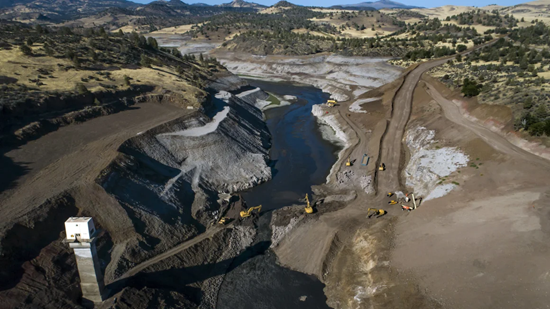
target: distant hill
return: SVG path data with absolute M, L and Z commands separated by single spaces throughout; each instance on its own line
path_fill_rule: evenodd
M 243 0 L 234 0 L 231 2 L 218 5 L 216 6 L 222 7 L 226 7 L 243 8 L 247 8 L 260 9 L 267 8 L 267 6 L 261 5 L 256 3 L 248 2 L 247 2 Z
M 117 23 L 129 16 L 145 16 L 156 20 L 144 20 L 138 24 L 148 22 L 152 25 L 161 26 L 174 25 L 178 22 L 194 22 L 191 17 L 206 17 L 225 12 L 249 12 L 263 8 L 263 6 L 238 0 L 234 1 L 226 6 L 212 6 L 204 4 L 191 5 L 179 0 L 159 0 L 146 4 L 140 4 L 125 0 L 0 0 L 0 20 L 35 22 L 39 20 L 57 23 L 80 19 L 92 16 L 99 16 L 116 15 Z M 171 20 L 160 20 L 167 17 Z
M 77 11 L 82 13 L 97 12 L 104 10 L 111 7 L 128 8 L 134 8 L 140 6 L 137 3 L 125 0 L 69 0 L 71 1 L 63 0 L 0 0 L 0 8 L 6 8 L 20 5 L 24 5 L 33 9 L 41 9 L 47 11 L 53 11 L 57 12 L 64 11 Z
M 296 7 L 298 6 L 294 4 L 287 1 L 280 1 L 278 2 L 271 7 L 273 7 L 277 8 L 278 7 Z
M 420 7 L 406 5 L 398 2 L 387 0 L 379 0 L 381 1 L 369 2 L 363 2 L 355 4 L 347 4 L 334 6 L 334 7 L 353 8 L 362 8 L 364 7 L 373 8 L 377 10 L 388 8 L 409 9 L 415 8 L 419 8 Z

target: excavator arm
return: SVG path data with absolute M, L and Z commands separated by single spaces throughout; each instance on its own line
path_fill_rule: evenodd
M 254 210 L 258 210 L 258 214 L 261 210 L 262 205 L 260 205 L 258 206 L 252 207 L 248 209 L 245 211 L 241 211 L 240 214 L 241 218 L 243 218 L 250 217 L 252 213 Z

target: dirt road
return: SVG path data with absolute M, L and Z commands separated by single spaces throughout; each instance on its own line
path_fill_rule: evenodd
M 41 138 L 4 153 L 16 166 L 24 166 L 26 170 L 25 174 L 19 175 L 13 180 L 16 184 L 11 188 L 0 193 L 0 215 L 3 219 L 2 224 L 13 223 L 49 198 L 73 187 L 94 182 L 99 173 L 118 155 L 118 148 L 123 142 L 139 133 L 183 115 L 188 111 L 173 106 L 150 103 L 143 103 L 129 110 L 93 119 L 80 124 L 64 127 Z
M 528 161 L 531 163 L 539 164 L 546 167 L 550 167 L 550 161 L 528 152 L 512 144 L 503 136 L 479 124 L 469 120 L 462 115 L 458 106 L 441 95 L 432 84 L 427 84 L 428 86 L 427 92 L 436 100 L 443 110 L 445 117 L 453 122 L 469 129 L 486 142 L 497 151 L 507 154 L 515 158 L 523 159 Z
M 233 222 L 223 226 L 216 226 L 209 229 L 205 232 L 195 237 L 188 241 L 182 243 L 142 263 L 136 266 L 129 270 L 125 273 L 119 278 L 121 280 L 135 275 L 142 271 L 148 267 L 174 255 L 179 253 L 184 250 L 194 245 L 199 243 L 204 240 L 211 237 L 220 231 L 226 228 L 233 226 L 234 222 Z
M 381 144 L 381 163 L 386 164 L 386 171 L 378 174 L 378 192 L 391 192 L 400 189 L 399 177 L 400 169 L 400 163 L 402 151 L 402 142 L 404 131 L 410 117 L 414 90 L 422 74 L 432 68 L 447 62 L 447 58 L 438 60 L 421 64 L 407 75 L 403 84 L 397 93 L 393 101 L 392 115 Z

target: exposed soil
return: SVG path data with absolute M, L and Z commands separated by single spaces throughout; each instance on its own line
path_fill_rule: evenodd
M 11 172 L 0 197 L 3 202 L 0 215 L 7 219 L 0 224 L 2 255 L 0 259 L 1 271 L 0 298 L 9 300 L 8 307 L 78 308 L 80 292 L 74 259 L 68 248 L 61 242 L 64 218 L 75 215 L 91 215 L 104 231 L 97 246 L 111 297 L 100 307 L 137 308 L 162 307 L 209 308 L 322 308 L 328 305 L 334 308 L 535 308 L 547 306 L 550 284 L 547 237 L 550 232 L 550 192 L 547 185 L 550 162 L 512 144 L 505 137 L 465 116 L 461 107 L 441 94 L 441 86 L 426 78 L 419 83 L 423 73 L 447 59 L 441 59 L 413 66 L 393 82 L 367 93 L 357 92 L 359 85 L 340 84 L 333 89 L 350 99 L 333 108 L 318 106 L 317 117 L 331 117 L 330 126 L 337 126 L 347 142 L 325 185 L 312 187 L 315 214 L 304 214 L 303 205 L 282 208 L 272 214 L 218 225 L 217 192 L 241 190 L 268 180 L 266 160 L 269 137 L 254 95 L 250 102 L 228 93 L 221 96 L 232 109 L 211 134 L 200 136 L 166 135 L 204 126 L 221 110 L 218 105 L 192 115 L 175 106 L 144 103 L 133 109 L 64 127 L 18 148 L 5 151 L 5 161 Z M 435 132 L 430 147 L 455 147 L 466 154 L 470 162 L 440 181 L 455 184 L 449 193 L 428 201 L 419 196 L 420 207 L 412 212 L 402 212 L 400 204 L 390 205 L 386 192 L 411 191 L 405 169 L 419 149 L 404 147 L 404 137 L 420 126 Z M 360 105 L 362 113 L 349 112 L 356 99 L 383 98 Z M 219 80 L 216 90 L 240 88 L 230 80 Z M 388 214 L 368 219 L 368 208 L 383 208 Z M 367 167 L 359 164 L 364 153 L 372 157 Z M 370 177 L 372 190 L 365 190 L 363 177 Z M 235 218 L 240 208 L 235 206 L 226 213 Z M 224 176 L 214 177 L 221 166 L 227 166 Z M 200 154 L 197 149 L 205 148 L 214 154 Z M 385 163 L 386 171 L 378 171 L 378 164 Z M 242 142 L 235 149 L 228 140 Z M 324 286 L 326 299 L 317 293 Z M 242 179 L 233 178 L 240 170 Z M 352 166 L 344 164 L 350 158 Z
M 275 249 L 281 263 L 293 269 L 316 275 L 327 285 L 325 289 L 329 304 L 336 308 L 437 308 L 441 307 L 460 308 L 494 308 L 541 307 L 548 301 L 546 273 L 549 265 L 542 257 L 546 251 L 544 240 L 549 218 L 546 214 L 550 206 L 545 181 L 550 163 L 513 145 L 502 136 L 463 116 L 455 103 L 444 99 L 431 85 L 426 92 L 423 82 L 417 87 L 417 82 L 423 72 L 442 61 L 423 64 L 410 70 L 404 81 L 396 81 L 392 89 L 399 89 L 395 98 L 387 97 L 383 101 L 389 109 L 389 131 L 382 136 L 382 155 L 378 162 L 386 162 L 386 171 L 377 172 L 379 196 L 367 195 L 358 190 L 358 197 L 343 209 L 295 223 Z M 399 205 L 386 207 L 388 199 L 382 196 L 404 186 L 407 176 L 400 173 L 407 162 L 408 156 L 399 133 L 421 125 L 435 131 L 436 147 L 457 147 L 466 153 L 471 161 L 469 166 L 461 168 L 442 181 L 455 181 L 458 185 L 448 195 L 421 203 L 419 208 L 413 212 L 402 212 Z M 378 219 L 366 219 L 367 207 L 383 208 L 390 213 Z M 366 115 L 354 113 L 353 128 L 364 123 Z M 354 160 L 356 149 L 363 149 L 361 137 L 349 147 Z M 371 124 L 375 132 L 384 131 L 386 120 Z M 349 105 L 346 101 L 338 109 L 343 112 Z M 350 169 L 339 160 L 340 170 Z M 320 194 L 330 195 L 330 186 Z M 357 183 L 350 183 L 349 188 L 357 188 Z M 347 112 L 341 116 L 350 119 Z M 369 152 L 378 153 L 372 147 Z M 408 149 L 412 154 L 417 149 Z M 369 113 L 368 104 L 364 108 Z M 351 169 L 360 170 L 360 166 Z

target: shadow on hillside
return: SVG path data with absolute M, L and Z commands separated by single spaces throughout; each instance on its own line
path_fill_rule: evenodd
M 0 156 L 0 193 L 15 186 L 18 179 L 29 172 L 30 169 L 26 166 L 29 163 L 17 163 L 3 153 Z
M 248 248 L 236 257 L 228 259 L 215 263 L 211 263 L 176 269 L 168 269 L 160 271 L 147 273 L 139 273 L 135 276 L 117 281 L 107 286 L 106 289 L 109 293 L 109 297 L 116 294 L 126 287 L 133 287 L 137 289 L 142 289 L 146 287 L 166 290 L 180 293 L 194 297 L 188 293 L 195 289 L 189 286 L 190 284 L 202 282 L 207 279 L 225 274 L 235 269 L 247 261 L 257 256 L 265 253 L 271 245 L 271 241 L 262 241 Z

